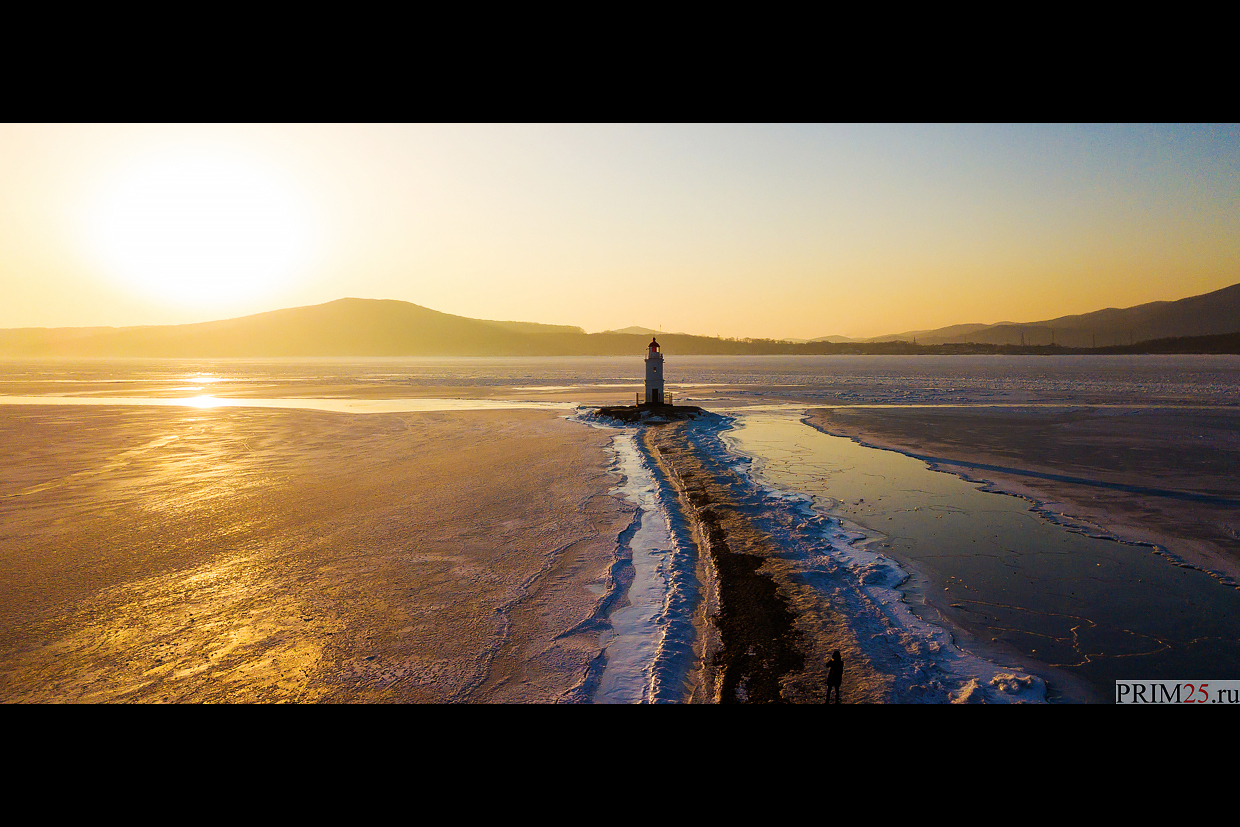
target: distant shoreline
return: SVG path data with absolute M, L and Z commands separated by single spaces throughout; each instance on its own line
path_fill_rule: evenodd
M 1154 318 L 1122 328 L 1081 317 L 1046 325 L 1000 325 L 973 332 L 913 331 L 892 335 L 884 341 L 795 341 L 784 339 L 710 337 L 677 333 L 623 332 L 588 333 L 572 326 L 482 320 L 453 316 L 405 302 L 386 300 L 343 299 L 316 306 L 283 309 L 244 317 L 191 324 L 158 326 L 0 329 L 0 357 L 209 358 L 281 358 L 622 356 L 642 354 L 651 335 L 659 338 L 665 353 L 687 356 L 720 355 L 987 355 L 1240 354 L 1240 330 L 1216 333 L 1237 324 L 1230 297 L 1240 289 L 1239 284 L 1214 294 L 1182 300 L 1178 317 L 1156 324 Z M 946 341 L 967 336 L 976 338 L 999 337 L 1004 343 Z M 1169 333 L 1208 331 L 1208 335 L 1165 336 Z M 1099 339 L 1130 342 L 1093 347 Z M 1164 337 L 1131 341 L 1141 334 Z M 1025 344 L 1027 337 L 1045 343 Z
M 964 356 L 968 355 L 1093 356 L 1118 355 L 1240 355 L 1240 332 L 1229 334 L 1149 340 L 1131 345 L 1087 348 L 1052 345 L 998 345 L 971 343 L 924 345 L 900 341 L 872 343 L 794 343 L 772 340 L 736 340 L 677 335 L 664 337 L 664 347 L 680 356 L 837 355 Z M 263 351 L 245 352 L 235 347 L 204 347 L 183 346 L 173 349 L 126 347 L 121 349 L 77 347 L 85 341 L 33 341 L 31 337 L 9 335 L 28 331 L 0 330 L 0 359 L 37 358 L 170 358 L 191 359 L 230 358 L 253 359 L 278 358 L 466 358 L 630 356 L 641 350 L 645 337 L 628 334 L 572 334 L 572 338 L 585 340 L 576 347 L 562 341 L 559 334 L 543 334 L 554 339 L 545 346 L 518 350 L 462 349 L 449 351 L 364 349 L 353 351 L 327 351 L 314 348 L 279 348 Z

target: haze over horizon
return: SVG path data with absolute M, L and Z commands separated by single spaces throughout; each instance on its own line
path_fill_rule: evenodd
M 576 325 L 595 332 L 637 325 L 709 336 L 778 338 L 863 337 L 971 323 L 1021 322 L 1204 294 L 1240 282 L 1240 131 L 1234 126 L 127 126 L 0 125 L 0 327 L 131 326 L 201 322 L 355 297 L 400 300 L 466 318 Z

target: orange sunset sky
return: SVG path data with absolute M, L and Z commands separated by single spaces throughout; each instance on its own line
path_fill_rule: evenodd
M 1024 321 L 1194 295 L 1240 282 L 1240 129 L 1234 126 L 670 125 L 2 125 L 0 134 L 0 327 L 118 326 L 206 321 L 351 296 L 400 299 L 461 316 L 580 325 L 590 332 L 635 324 L 704 335 L 764 337 L 868 336 L 968 322 Z

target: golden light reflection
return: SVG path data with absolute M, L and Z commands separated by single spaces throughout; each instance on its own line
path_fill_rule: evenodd
M 198 408 L 215 408 L 229 405 L 231 401 L 209 395 L 201 395 L 185 399 L 182 404 Z

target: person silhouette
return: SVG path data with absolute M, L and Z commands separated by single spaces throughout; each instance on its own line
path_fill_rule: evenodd
M 827 703 L 830 703 L 832 687 L 835 691 L 835 703 L 840 704 L 840 688 L 842 680 L 843 666 L 840 650 L 833 650 L 832 658 L 828 662 L 829 669 L 826 682 L 827 686 Z

